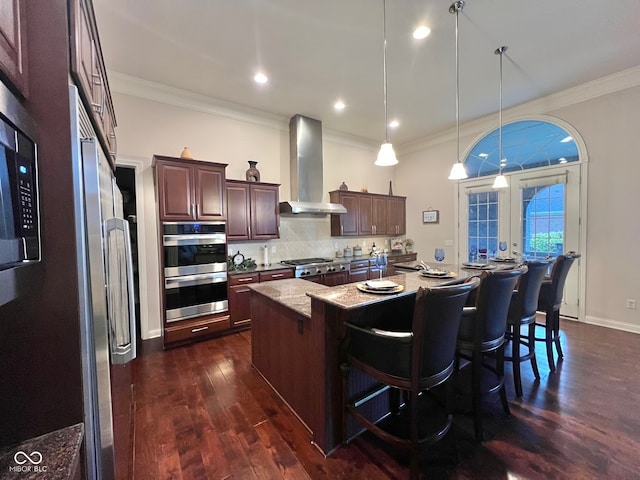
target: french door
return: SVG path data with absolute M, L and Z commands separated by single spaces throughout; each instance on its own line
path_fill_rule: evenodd
M 580 250 L 580 188 L 581 174 L 580 164 L 513 173 L 508 176 L 509 188 L 494 190 L 492 186 L 493 176 L 460 183 L 460 234 L 461 242 L 460 253 L 462 261 L 470 261 L 498 256 L 531 259 L 540 259 L 548 256 L 555 257 L 564 252 Z M 579 261 L 574 263 L 566 281 L 563 303 L 561 310 L 563 315 L 577 318 L 579 313 L 581 266 Z M 501 242 L 506 242 L 506 250 L 500 250 Z

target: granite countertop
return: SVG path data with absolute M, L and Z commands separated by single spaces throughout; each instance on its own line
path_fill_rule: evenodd
M 79 465 L 79 455 L 84 433 L 84 425 L 80 423 L 25 441 L 18 445 L 0 450 L 0 479 L 5 480 L 13 479 L 20 480 L 42 479 L 53 480 L 65 480 L 73 478 Z
M 338 287 L 329 287 L 316 283 L 300 279 L 292 278 L 269 282 L 252 284 L 248 284 L 247 287 L 307 317 L 311 317 L 311 300 L 307 293 L 316 293 L 326 291 L 330 291 Z
M 353 309 L 381 302 L 394 297 L 415 294 L 420 286 L 435 286 L 451 279 L 429 278 L 421 276 L 419 272 L 408 272 L 383 278 L 392 281 L 404 287 L 402 292 L 395 294 L 386 294 L 368 293 L 358 290 L 357 286 L 359 282 L 330 287 L 300 279 L 290 279 L 247 285 L 248 287 L 273 300 L 307 317 L 311 316 L 311 297 L 345 309 Z M 455 273 L 456 278 L 479 274 L 481 271 L 461 270 L 457 265 L 443 264 L 437 267 Z M 432 267 L 437 268 L 435 263 L 430 263 Z
M 273 263 L 269 265 L 258 265 L 255 267 L 250 268 L 241 270 L 228 270 L 228 275 L 232 275 L 247 274 L 263 272 L 268 271 L 284 269 L 288 269 L 293 270 L 294 267 L 289 266 L 278 263 Z

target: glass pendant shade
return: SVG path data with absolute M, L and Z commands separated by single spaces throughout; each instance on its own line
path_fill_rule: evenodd
M 376 160 L 374 165 L 381 166 L 392 166 L 398 164 L 395 152 L 391 143 L 390 142 L 386 142 L 382 144 Z
M 507 188 L 508 184 L 505 176 L 501 174 L 497 175 L 492 186 L 492 188 L 496 189 L 503 188 Z
M 464 163 L 456 162 L 453 166 L 449 175 L 448 179 L 451 180 L 460 180 L 468 178 L 468 176 L 465 168 L 463 164 Z

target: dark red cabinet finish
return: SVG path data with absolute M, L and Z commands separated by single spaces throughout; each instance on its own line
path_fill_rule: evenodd
M 232 240 L 263 240 L 279 238 L 279 185 L 275 184 L 227 180 L 226 184 L 227 200 L 227 239 Z
M 189 161 L 155 155 L 154 160 L 156 171 L 160 221 L 211 221 L 222 220 L 226 218 L 225 198 L 227 193 L 224 188 L 225 180 L 225 164 L 189 160 Z
M 28 69 L 26 37 L 27 24 L 25 0 L 4 0 L 2 3 L 2 17 L 0 20 L 0 68 L 5 77 L 9 80 L 13 87 L 23 95 L 28 97 Z
M 364 236 L 387 235 L 401 235 L 406 233 L 406 197 L 344 191 L 331 191 L 330 196 L 331 202 L 343 204 L 347 210 L 347 214 L 331 214 L 331 236 Z

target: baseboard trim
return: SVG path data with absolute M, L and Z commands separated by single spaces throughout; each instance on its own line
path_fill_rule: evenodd
M 627 323 L 616 321 L 610 319 L 592 316 L 585 316 L 585 323 L 606 327 L 624 331 L 633 333 L 640 334 L 640 325 Z

